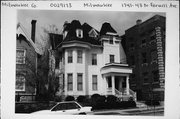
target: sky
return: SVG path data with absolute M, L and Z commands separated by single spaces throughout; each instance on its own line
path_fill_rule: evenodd
M 127 29 L 128 29 L 136 24 L 136 20 L 140 19 L 144 21 L 150 18 L 156 14 L 160 15 L 165 16 L 165 13 L 145 12 L 131 12 L 111 11 L 80 11 L 65 10 L 67 11 L 59 10 L 18 10 L 17 15 L 17 23 L 19 23 L 20 22 L 29 34 L 30 37 L 31 29 L 31 23 L 32 19 L 37 20 L 36 25 L 36 39 L 40 41 L 43 34 L 43 32 L 42 28 L 46 28 L 47 29 L 52 30 L 52 26 L 51 29 L 49 26 L 55 25 L 57 28 L 59 33 L 60 31 L 61 33 L 63 25 L 65 21 L 71 22 L 73 20 L 79 20 L 81 24 L 85 23 L 86 22 L 87 23 L 97 30 L 100 31 L 101 27 L 104 22 L 109 22 L 113 28 L 117 31 L 118 35 L 123 35 Z

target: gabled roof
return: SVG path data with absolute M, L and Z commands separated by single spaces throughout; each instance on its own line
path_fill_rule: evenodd
M 36 53 L 41 55 L 42 53 L 37 47 L 30 37 L 29 36 L 29 35 L 26 30 L 23 26 L 22 24 L 18 23 L 17 26 L 17 40 L 23 40 L 29 44 L 27 45 L 30 45 L 35 49 Z
M 109 25 L 111 24 L 106 22 L 104 23 L 103 24 L 100 31 L 100 35 L 108 35 L 105 33 L 109 33 L 108 32 L 116 34 L 117 32 L 111 27 L 113 26 Z

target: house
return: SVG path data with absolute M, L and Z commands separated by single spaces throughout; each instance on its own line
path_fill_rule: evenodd
M 59 80 L 61 88 L 61 95 L 71 95 L 75 97 L 80 96 L 78 95 L 90 96 L 94 94 L 107 95 L 114 95 L 126 101 L 130 97 L 135 97 L 135 92 L 130 89 L 129 84 L 129 77 L 132 72 L 132 68 L 130 68 L 126 62 L 126 57 L 125 53 L 121 44 L 121 39 L 116 32 L 109 23 L 105 22 L 102 26 L 100 32 L 86 23 L 82 24 L 77 20 L 73 20 L 71 23 L 65 22 L 63 26 L 63 31 L 61 35 L 55 40 L 52 36 L 57 36 L 51 34 L 51 43 L 54 48 L 53 51 L 57 54 L 55 59 L 59 59 L 56 63 L 59 70 Z M 58 40 L 58 44 L 54 42 Z
M 140 100 L 149 100 L 153 98 L 155 98 L 152 100 L 159 100 L 163 101 L 164 99 L 164 94 L 165 72 L 165 28 L 166 30 L 165 21 L 165 17 L 158 15 L 156 15 L 143 22 L 141 21 L 143 20 L 137 20 L 135 25 L 125 31 L 125 33 L 122 37 L 123 46 L 125 50 L 127 57 L 127 62 L 129 66 L 133 67 L 133 72 L 131 76 L 130 77 L 130 88 L 137 92 L 137 99 Z M 156 90 L 162 90 L 160 91 L 154 91 Z
M 37 54 L 39 54 L 40 53 L 38 49 L 35 44 L 35 31 L 36 21 L 34 20 L 32 20 L 32 30 L 31 37 L 30 39 L 29 35 L 23 25 L 19 23 L 17 27 L 17 32 L 16 37 L 17 35 L 16 44 L 16 84 L 15 88 L 16 94 L 16 101 L 31 101 L 35 99 L 36 91 L 36 84 L 37 60 Z

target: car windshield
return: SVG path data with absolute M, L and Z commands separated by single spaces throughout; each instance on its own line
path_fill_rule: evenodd
M 78 102 L 79 105 L 83 107 L 86 106 L 82 103 Z

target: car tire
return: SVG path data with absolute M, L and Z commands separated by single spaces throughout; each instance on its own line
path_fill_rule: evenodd
M 85 112 L 81 112 L 81 113 L 78 114 L 80 115 L 86 115 L 86 113 Z

